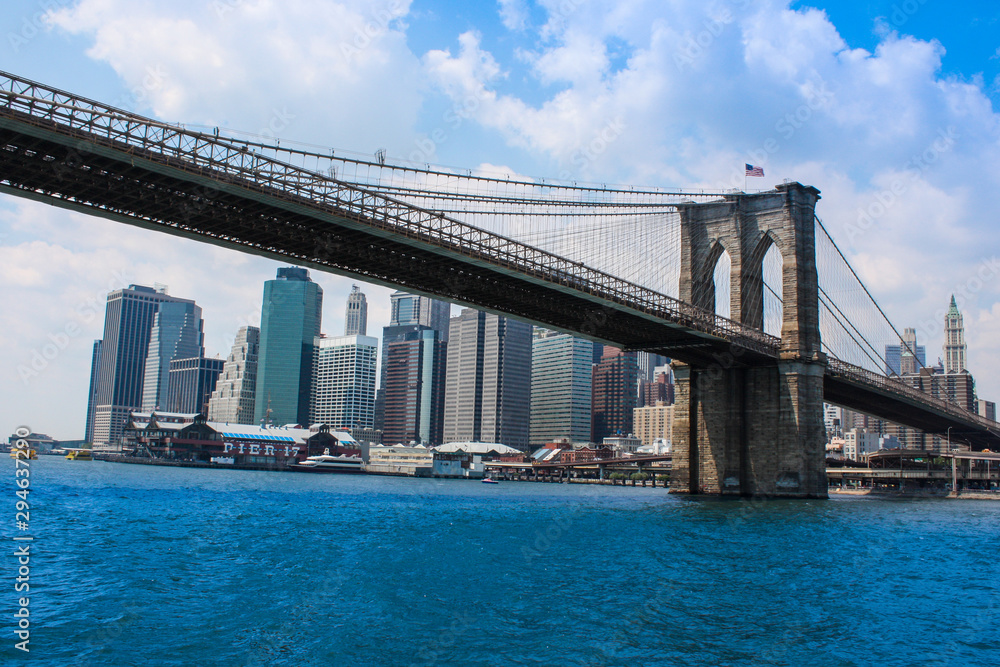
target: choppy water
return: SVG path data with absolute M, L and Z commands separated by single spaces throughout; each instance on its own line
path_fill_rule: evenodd
M 0 562 L 0 660 L 55 665 L 556 665 L 977 665 L 1000 663 L 1000 503 L 938 500 L 710 501 L 671 497 L 661 489 L 400 479 L 159 468 L 43 458 L 31 464 L 31 653 L 15 651 L 14 471 L 12 462 L 2 464 L 0 516 L 6 556 Z

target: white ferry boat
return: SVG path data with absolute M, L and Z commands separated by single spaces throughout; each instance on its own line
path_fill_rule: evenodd
M 329 449 L 325 449 L 322 455 L 311 456 L 297 464 L 290 464 L 289 468 L 295 471 L 304 472 L 333 473 L 362 473 L 363 460 L 356 456 L 334 456 L 329 453 Z

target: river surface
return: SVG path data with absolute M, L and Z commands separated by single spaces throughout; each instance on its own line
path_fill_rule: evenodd
M 727 501 L 680 498 L 658 489 L 506 482 L 495 486 L 467 481 L 166 468 L 46 458 L 31 462 L 29 530 L 17 531 L 14 462 L 3 458 L 0 532 L 7 546 L 0 564 L 0 664 L 91 665 L 838 665 L 997 665 L 1000 660 L 1000 502 L 853 498 L 822 501 Z M 18 569 L 15 536 L 30 535 L 30 593 L 14 592 Z M 15 649 L 18 597 L 29 596 L 30 654 Z

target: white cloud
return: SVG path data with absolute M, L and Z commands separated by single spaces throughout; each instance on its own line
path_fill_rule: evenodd
M 457 104 L 469 109 L 473 117 L 486 127 L 500 131 L 512 144 L 555 156 L 567 164 L 609 125 L 618 127 L 619 114 L 607 104 L 608 96 L 601 86 L 589 88 L 596 96 L 588 96 L 573 88 L 559 93 L 541 108 L 534 108 L 515 96 L 499 94 L 488 85 L 503 74 L 493 55 L 481 50 L 479 37 L 473 33 L 465 33 L 460 38 L 460 50 L 457 56 L 438 50 L 427 53 L 423 61 L 430 76 Z M 563 52 L 551 56 L 543 55 L 535 63 L 552 78 L 574 77 L 586 74 L 586 69 L 572 69 L 577 65 L 570 65 Z M 614 130 L 615 138 L 620 135 L 620 130 Z M 468 100 L 476 100 L 474 105 L 468 104 Z
M 368 150 L 401 145 L 410 137 L 421 103 L 419 62 L 407 48 L 403 20 L 409 12 L 409 0 L 392 0 L 380 5 L 357 0 L 338 2 L 311 2 L 307 0 L 203 3 L 190 0 L 168 3 L 136 2 L 121 0 L 81 0 L 77 5 L 53 13 L 54 26 L 93 39 L 88 55 L 111 66 L 132 91 L 120 104 L 151 110 L 159 117 L 173 121 L 225 126 L 284 139 L 303 138 L 333 146 Z
M 546 51 L 535 59 L 534 66 L 537 76 L 543 83 L 566 82 L 580 86 L 592 85 L 601 81 L 606 73 L 609 66 L 605 45 L 601 40 L 592 35 L 574 32 L 566 35 L 562 43 L 556 47 Z
M 522 30 L 526 27 L 529 17 L 529 12 L 527 4 L 525 0 L 498 0 L 498 4 L 500 9 L 500 15 L 504 26 L 510 30 L 518 31 Z
M 560 81 L 569 84 L 534 103 L 501 90 L 495 82 L 497 57 L 481 48 L 479 40 L 465 35 L 458 55 L 438 50 L 424 60 L 433 81 L 452 98 L 471 95 L 483 101 L 474 117 L 484 126 L 502 132 L 509 142 L 569 162 L 575 151 L 612 119 L 621 116 L 629 130 L 602 159 L 602 170 L 632 179 L 638 174 L 661 174 L 680 169 L 684 185 L 713 180 L 728 186 L 731 172 L 708 174 L 684 168 L 705 155 L 759 149 L 772 138 L 776 148 L 762 158 L 780 169 L 822 156 L 830 165 L 870 177 L 883 165 L 899 168 L 933 141 L 938 131 L 958 124 L 988 131 L 991 144 L 996 145 L 996 121 L 987 98 L 977 86 L 937 78 L 942 52 L 940 44 L 890 34 L 873 54 L 848 47 L 822 11 L 791 11 L 777 1 L 721 13 L 678 2 L 669 7 L 638 2 L 599 14 L 592 5 L 560 18 L 562 27 L 530 59 L 533 75 L 542 85 Z M 609 73 L 604 44 L 613 36 L 631 45 L 632 53 L 623 69 Z M 978 153 L 983 147 L 979 137 L 970 147 Z M 473 68 L 474 63 L 492 63 L 492 68 Z M 630 18 L 642 14 L 642 22 Z
M 456 99 L 469 94 L 477 95 L 486 89 L 487 84 L 502 75 L 501 68 L 492 55 L 483 51 L 479 48 L 481 36 L 474 32 L 466 32 L 459 36 L 460 52 L 459 57 L 452 57 L 449 51 L 433 50 L 424 55 L 424 66 L 436 76 L 436 80 L 445 90 L 448 95 Z

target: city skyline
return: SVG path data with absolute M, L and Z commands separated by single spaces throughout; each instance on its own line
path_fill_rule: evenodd
M 174 295 L 168 294 L 168 286 L 158 283 L 155 288 L 151 288 L 142 286 L 130 286 L 142 290 L 150 290 L 160 298 L 165 299 L 164 303 L 168 304 L 173 307 L 181 307 L 176 312 L 182 316 L 180 322 L 182 321 L 190 325 L 190 321 L 192 315 L 197 314 L 196 326 L 191 330 L 197 333 L 197 341 L 201 341 L 202 331 L 205 322 L 201 316 L 202 311 L 193 300 L 185 299 Z M 413 301 L 417 303 L 426 298 L 398 291 L 391 293 L 391 304 L 390 311 L 392 314 L 390 318 L 390 324 L 400 322 L 400 303 Z M 352 284 L 350 290 L 344 299 L 340 300 L 334 300 L 332 307 L 341 307 L 346 314 L 350 317 L 351 305 L 352 301 L 356 302 L 359 299 L 365 299 L 364 295 L 359 289 L 357 284 Z M 885 345 L 886 358 L 886 373 L 892 374 L 891 366 L 899 363 L 898 358 L 901 346 L 897 346 Z M 294 276 L 298 277 L 306 276 L 311 283 L 311 275 L 308 271 L 292 266 L 285 266 L 278 269 L 278 276 Z M 962 313 L 958 311 L 954 296 L 951 296 L 949 303 L 949 308 L 946 318 L 947 323 L 956 321 L 961 325 Z M 149 360 L 153 354 L 152 344 L 155 340 L 157 327 L 156 323 L 160 318 L 161 314 L 158 310 L 153 316 L 154 323 L 152 327 L 153 332 L 150 338 L 150 342 L 149 355 L 144 365 L 148 370 Z M 904 345 L 914 346 L 917 340 L 915 328 L 906 327 L 903 336 Z M 384 378 L 383 370 L 384 366 L 383 358 L 376 353 L 377 361 L 377 369 L 383 376 L 377 385 L 380 389 Z M 94 372 L 100 369 L 96 366 L 92 366 L 90 379 L 91 391 L 96 391 Z M 920 358 L 920 364 L 924 364 L 925 346 L 921 345 L 916 345 Z M 374 337 L 370 337 L 375 343 L 375 348 L 385 350 L 383 342 Z M 218 362 L 218 368 L 221 372 L 223 359 L 219 358 L 215 359 L 206 358 L 206 361 L 213 362 Z M 637 406 L 642 406 L 643 402 L 643 388 L 640 386 Z M 94 401 L 88 396 L 87 410 L 88 420 L 91 413 L 91 405 Z M 102 341 L 98 340 L 94 341 L 95 353 L 99 354 L 99 347 Z M 159 411 L 172 411 L 168 404 L 159 406 Z M 90 426 L 89 421 L 85 423 L 84 436 L 86 438 Z M 535 337 L 539 336 L 539 332 L 545 332 L 544 328 L 535 327 L 536 332 Z M 148 379 L 144 378 L 143 386 L 148 390 L 149 383 Z M 980 393 L 977 398 L 988 400 L 992 399 L 992 396 L 983 397 Z M 897 354 L 895 362 L 890 361 L 890 354 Z M 661 358 L 654 354 L 649 361 L 655 361 Z M 639 365 L 640 371 L 639 375 L 643 376 L 642 366 L 644 366 L 640 360 Z M 325 331 L 321 331 L 321 335 L 324 339 L 329 336 Z M 315 376 L 310 376 L 310 382 L 315 384 Z M 140 409 L 148 412 L 149 408 L 144 405 Z M 959 337 L 964 341 L 964 330 Z M 183 354 L 173 358 L 178 359 L 184 358 Z M 254 423 L 254 420 L 240 422 L 243 423 Z M 209 389 L 209 395 L 211 395 L 214 384 Z M 309 424 L 318 420 L 310 418 Z M 247 327 L 242 327 L 240 333 L 243 333 Z M 438 305 L 447 306 L 445 302 Z M 179 336 L 178 340 L 182 339 L 185 336 Z M 595 355 L 594 361 L 599 361 Z M 385 330 L 392 330 L 388 326 Z M 639 358 L 641 359 L 643 355 L 640 353 Z M 343 322 L 347 323 L 347 317 Z M 192 335 L 188 333 L 188 339 Z M 114 293 L 109 293 L 109 297 Z M 555 332 L 549 332 L 550 335 Z M 177 399 L 171 399 L 176 402 Z M 207 407 L 207 398 L 205 404 Z M 973 405 L 973 411 L 976 411 Z M 543 338 L 546 334 L 542 334 Z M 367 309 L 367 302 L 365 306 Z
M 94 341 L 87 402 L 86 439 L 93 442 L 94 425 L 100 422 L 101 446 L 117 439 L 106 430 L 117 421 L 108 418 L 108 394 L 124 394 L 115 410 L 131 412 L 205 413 L 220 421 L 253 425 L 270 417 L 271 423 L 328 423 L 344 428 L 374 429 L 378 339 L 360 334 L 329 336 L 322 329 L 323 291 L 303 268 L 287 266 L 278 268 L 275 279 L 264 282 L 262 316 L 266 331 L 250 326 L 240 327 L 227 360 L 204 358 L 202 309 L 192 300 L 169 295 L 167 285 L 152 287 L 137 285 L 108 293 L 105 314 L 106 349 L 103 339 Z M 387 332 L 424 320 L 419 305 L 426 302 L 426 317 L 446 330 L 448 304 L 396 291 L 391 296 L 393 317 Z M 345 329 L 360 331 L 366 329 L 367 298 L 355 284 L 346 299 Z M 440 412 L 435 426 L 429 423 L 427 414 L 414 437 L 440 443 Z M 259 383 L 258 363 L 262 346 L 269 356 L 271 380 Z M 437 400 L 443 400 L 443 355 L 439 388 Z M 421 325 L 412 327 L 439 336 L 437 332 Z M 131 389 L 117 390 L 119 384 L 128 385 Z M 111 362 L 101 364 L 105 352 Z
M 743 188 L 743 164 L 761 165 L 768 177 L 749 181 L 749 188 L 768 188 L 788 177 L 821 189 L 819 214 L 896 326 L 917 325 L 927 349 L 940 349 L 946 296 L 955 293 L 966 320 L 968 355 L 983 396 L 1000 396 L 1000 262 L 989 197 L 998 180 L 1000 64 L 992 28 L 1000 10 L 990 3 L 935 4 L 890 2 L 730 3 L 722 9 L 703 3 L 633 3 L 619 8 L 574 2 L 546 5 L 507 1 L 448 8 L 439 2 L 399 3 L 377 17 L 368 3 L 304 3 L 249 12 L 245 3 L 219 3 L 225 12 L 190 3 L 143 4 L 81 0 L 61 4 L 48 19 L 36 2 L 12 0 L 0 22 L 8 36 L 4 69 L 121 107 L 193 127 L 230 128 L 263 138 L 356 152 L 371 159 L 380 148 L 389 159 L 451 165 L 484 173 L 690 188 Z M 78 436 L 86 407 L 53 417 L 47 406 L 85 395 L 104 294 L 113 289 L 162 281 L 212 314 L 206 325 L 206 355 L 226 357 L 240 325 L 259 325 L 257 286 L 281 264 L 26 201 L 0 198 L 0 276 L 11 306 L 0 314 L 6 359 L 0 398 L 9 407 L 8 431 L 22 423 L 66 437 Z M 326 44 L 324 53 L 281 52 L 262 59 L 255 43 Z M 148 25 L 190 25 L 177 43 L 139 39 Z M 369 298 L 371 328 L 386 324 L 383 301 L 390 288 L 362 286 Z M 348 288 L 357 279 L 314 275 L 329 294 Z M 324 310 L 331 334 L 343 326 L 341 308 Z M 363 49 L 354 41 L 373 25 Z
M 130 287 L 137 287 L 141 289 L 155 290 L 163 290 L 157 293 L 168 299 L 167 303 L 172 303 L 189 304 L 189 311 L 192 305 L 199 316 L 199 326 L 204 326 L 206 321 L 210 321 L 212 316 L 205 317 L 201 317 L 203 310 L 197 306 L 195 301 L 174 295 L 169 294 L 167 286 L 160 283 L 156 283 L 157 287 L 155 289 L 139 285 Z M 348 288 L 336 298 L 332 299 L 319 299 L 327 302 L 326 306 L 331 312 L 340 311 L 343 313 L 348 313 L 348 305 L 352 296 L 357 294 L 358 289 L 357 285 L 357 281 L 351 281 Z M 382 336 L 367 337 L 377 341 L 377 367 L 379 376 L 383 375 L 383 363 L 382 350 L 384 349 Z M 387 292 L 386 291 L 387 301 L 395 301 L 401 297 L 416 296 L 398 291 Z M 391 307 L 380 309 L 390 314 L 389 322 L 393 322 L 398 321 L 398 317 L 392 315 L 393 308 L 390 304 Z M 912 328 L 906 328 L 903 336 L 905 340 L 912 340 L 911 336 L 915 335 Z M 279 262 L 279 271 L 282 270 L 303 271 L 291 265 L 281 265 Z M 60 435 L 63 439 L 73 439 L 86 436 L 86 411 L 85 414 L 84 428 L 80 432 L 84 436 L 75 436 L 71 438 Z M 981 391 L 977 391 L 978 398 L 993 401 L 997 399 L 991 395 L 985 397 Z M 227 358 L 220 355 L 216 357 L 210 357 L 206 355 L 205 359 L 223 361 Z M 324 337 L 339 338 L 343 337 L 332 336 L 326 332 L 326 326 L 324 325 L 321 332 Z M 81 403 L 86 406 L 88 401 L 88 394 L 85 392 Z M 335 327 L 344 325 L 346 322 L 346 318 L 342 318 L 340 322 L 335 324 Z M 93 368 L 88 368 L 88 383 L 89 385 L 91 375 Z M 925 346 L 919 344 L 919 351 L 923 356 Z M 888 356 L 890 349 L 894 346 L 886 345 L 885 349 Z M 381 381 L 385 378 L 380 378 L 379 382 L 375 385 L 381 390 Z M 161 406 L 160 411 L 170 411 L 167 407 Z M 310 271 L 309 276 L 311 282 L 315 274 Z M 642 401 L 641 396 L 636 406 L 641 407 Z M 98 345 L 102 341 L 99 339 L 91 342 Z M 70 435 L 74 435 L 75 431 L 70 430 Z M 366 306 L 372 305 L 371 301 L 367 302 Z M 530 386 L 525 388 L 530 394 Z M 54 432 L 54 429 L 50 428 L 47 432 Z M 949 303 L 949 312 L 951 309 L 951 300 Z M 380 310 L 375 303 L 376 310 Z M 949 314 L 950 318 L 955 315 Z M 252 422 L 242 422 L 246 424 Z M 943 357 L 943 353 L 939 357 Z

